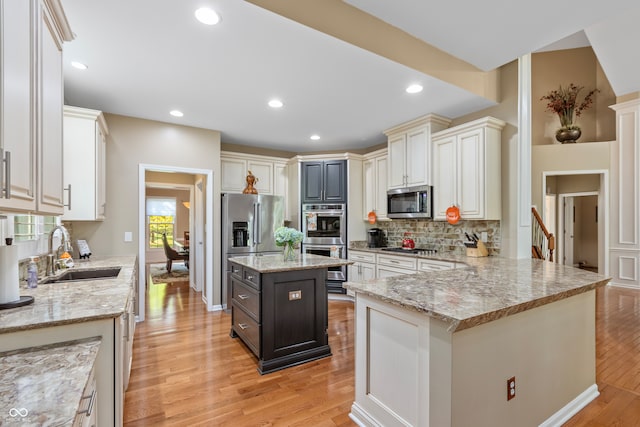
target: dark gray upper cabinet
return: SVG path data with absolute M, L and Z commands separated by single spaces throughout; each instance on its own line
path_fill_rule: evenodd
M 306 162 L 302 163 L 302 203 L 332 202 L 330 203 L 346 203 L 347 186 L 346 171 L 346 160 L 331 160 L 327 161 L 322 161 Z

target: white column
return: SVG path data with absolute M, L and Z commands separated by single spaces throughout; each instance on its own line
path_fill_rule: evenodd
M 518 65 L 518 125 L 517 172 L 517 211 L 516 238 L 516 258 L 531 258 L 531 252 L 531 53 L 519 58 Z

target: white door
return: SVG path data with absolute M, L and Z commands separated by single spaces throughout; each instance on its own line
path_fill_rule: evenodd
M 563 242 L 564 250 L 562 263 L 565 265 L 573 266 L 574 250 L 574 224 L 575 218 L 574 197 L 566 197 L 564 200 L 564 219 Z
M 190 245 L 192 264 L 192 269 L 194 269 L 195 283 L 194 289 L 201 292 L 205 279 L 205 256 L 204 252 L 205 228 L 205 209 L 204 184 L 203 178 L 197 178 L 195 187 L 194 218 L 194 239 L 191 239 Z

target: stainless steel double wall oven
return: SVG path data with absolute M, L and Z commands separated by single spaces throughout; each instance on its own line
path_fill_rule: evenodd
M 346 258 L 347 231 L 346 210 L 345 204 L 302 204 L 302 230 L 304 234 L 304 239 L 302 245 L 302 251 L 306 253 L 343 258 Z M 346 266 L 329 268 L 327 280 L 329 290 L 342 292 L 342 282 L 346 280 Z

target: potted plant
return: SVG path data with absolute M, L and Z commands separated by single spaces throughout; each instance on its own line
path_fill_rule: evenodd
M 281 226 L 274 231 L 275 242 L 277 246 L 283 246 L 284 261 L 292 261 L 296 259 L 296 247 L 302 242 L 304 235 L 303 233 L 293 228 Z
M 590 107 L 593 102 L 593 95 L 600 90 L 594 89 L 588 92 L 580 104 L 577 103 L 578 94 L 584 89 L 584 86 L 577 86 L 571 83 L 564 88 L 561 84 L 557 90 L 553 90 L 540 98 L 547 101 L 546 110 L 556 113 L 560 119 L 561 126 L 556 133 L 556 139 L 562 143 L 575 143 L 582 133 L 580 127 L 574 124 L 574 116 L 579 117 L 583 111 Z

